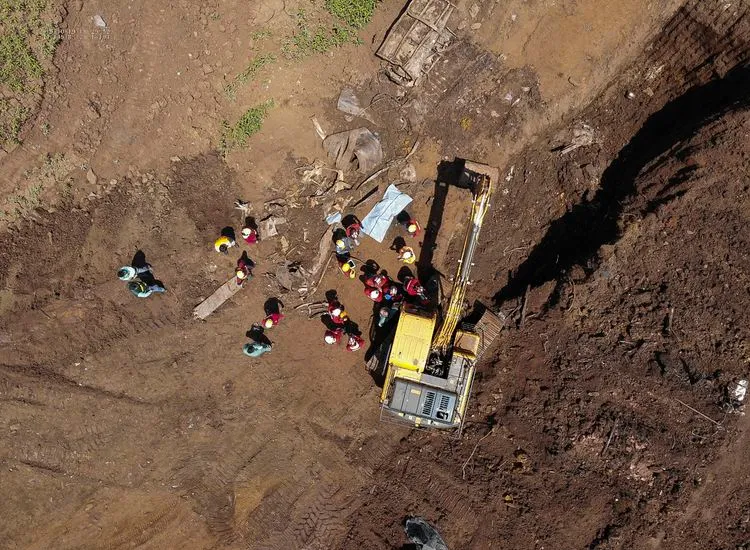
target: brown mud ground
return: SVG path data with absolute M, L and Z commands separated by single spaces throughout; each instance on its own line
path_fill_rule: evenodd
M 746 548 L 750 542 L 746 457 L 750 451 L 746 417 L 726 406 L 727 385 L 749 373 L 750 202 L 747 182 L 750 12 L 747 2 L 620 2 L 610 10 L 585 2 L 459 3 L 456 31 L 460 38 L 421 87 L 403 95 L 379 73 L 373 53 L 402 4 L 385 1 L 361 36 L 365 42 L 297 60 L 279 59 L 228 99 L 224 87 L 259 53 L 278 50 L 295 25 L 295 6 L 278 2 L 132 3 L 114 8 L 79 2 L 66 3 L 63 39 L 40 111 L 24 131 L 24 144 L 2 158 L 3 233 L 0 237 L 0 546 L 4 548 L 101 548 L 406 549 L 401 523 L 410 514 L 422 515 L 437 526 L 452 549 L 541 548 Z M 344 84 L 353 85 L 372 112 L 388 158 L 402 156 L 420 139 L 413 161 L 418 182 L 437 178 L 439 162 L 458 156 L 497 165 L 503 173 L 481 241 L 469 295 L 507 314 L 506 329 L 480 371 L 462 437 L 408 430 L 378 422 L 378 387 L 364 369 L 362 357 L 322 345 L 323 324 L 295 313 L 296 292 L 283 293 L 287 318 L 269 333 L 275 349 L 258 361 L 241 355 L 245 331 L 262 316 L 264 300 L 280 294 L 274 275 L 283 259 L 313 263 L 327 205 L 309 199 L 315 185 L 301 182 L 301 168 L 325 156 L 308 118 L 315 114 L 327 132 L 359 126 L 334 109 Z M 259 266 L 248 287 L 204 322 L 191 320 L 191 308 L 231 274 L 234 258 L 216 257 L 210 246 L 222 226 L 239 223 L 233 201 L 240 196 L 254 203 L 254 215 L 279 212 L 291 220 L 282 230 L 290 249 L 273 237 L 248 250 Z M 276 103 L 261 132 L 224 158 L 216 153 L 222 119 L 234 120 L 247 108 L 272 97 Z M 462 238 L 468 198 L 451 189 L 434 260 L 449 275 Z M 112 274 L 142 249 L 168 293 L 136 301 Z M 358 282 L 348 282 L 330 267 L 316 296 L 335 287 L 364 331 L 372 312 Z M 427 219 L 433 186 L 430 181 L 410 184 L 416 214 Z M 358 254 L 377 259 L 392 272 L 397 266 L 387 246 L 365 241 Z M 91 16 L 104 12 L 108 34 L 91 34 Z M 576 132 L 592 138 L 564 155 Z M 287 204 L 261 206 L 282 197 Z

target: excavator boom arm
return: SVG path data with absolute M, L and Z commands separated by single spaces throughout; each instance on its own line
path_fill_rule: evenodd
M 472 209 L 469 226 L 466 235 L 462 255 L 459 262 L 449 303 L 443 315 L 443 322 L 433 341 L 433 349 L 438 349 L 444 352 L 451 344 L 452 339 L 463 310 L 463 305 L 466 289 L 469 282 L 469 276 L 473 263 L 473 258 L 478 242 L 480 231 L 486 214 L 489 208 L 493 183 L 493 179 L 490 174 L 482 173 L 474 173 L 470 171 L 476 178 L 474 182 Z

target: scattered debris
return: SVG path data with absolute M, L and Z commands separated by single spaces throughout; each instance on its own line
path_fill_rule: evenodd
M 379 243 L 383 242 L 383 240 L 393 220 L 412 200 L 410 196 L 398 190 L 396 186 L 392 184 L 386 190 L 383 197 L 362 220 L 362 232 L 368 235 Z
M 448 547 L 435 528 L 430 525 L 427 521 L 420 517 L 413 517 L 407 519 L 404 527 L 407 538 L 421 550 L 448 550 Z
M 635 93 L 631 91 L 628 91 L 626 94 L 626 98 L 630 100 L 634 99 L 635 97 Z
M 318 317 L 322 315 L 328 311 L 328 301 L 318 301 L 316 302 L 308 302 L 298 305 L 294 309 L 303 314 L 307 314 L 308 318 Z
M 408 154 L 406 156 L 398 158 L 388 162 L 386 166 L 378 170 L 369 176 L 363 181 L 358 185 L 356 189 L 360 188 L 391 168 L 400 164 L 406 161 L 415 153 L 418 148 L 420 144 L 420 138 L 417 138 Z
M 565 147 L 561 150 L 561 155 L 565 155 L 580 147 L 591 145 L 594 141 L 593 129 L 588 125 L 582 122 L 579 127 L 573 129 L 573 138 L 570 144 Z
M 287 223 L 286 219 L 281 217 L 271 216 L 260 222 L 259 227 L 261 238 L 267 238 L 272 237 L 278 234 L 277 226 Z
M 488 433 L 478 440 L 471 453 L 467 459 L 464 463 L 462 467 L 462 479 L 465 479 L 466 468 L 473 457 L 477 449 L 483 440 L 493 434 L 495 430 L 493 427 Z
M 366 110 L 362 108 L 356 95 L 353 89 L 347 87 L 342 90 L 338 99 L 337 109 L 343 112 L 362 118 L 364 118 L 374 124 L 375 122 Z
M 283 253 L 286 253 L 289 248 L 290 244 L 285 236 L 281 236 L 280 241 L 281 248 Z
M 416 169 L 413 164 L 407 164 L 399 173 L 399 178 L 407 182 L 416 182 L 417 176 Z
M 453 36 L 446 26 L 455 7 L 449 0 L 412 0 L 393 25 L 375 54 L 389 63 L 386 72 L 390 79 L 399 85 L 412 86 L 418 84 L 422 77 L 428 74 L 442 52 L 448 48 Z
M 89 168 L 89 169 L 86 175 L 86 178 L 89 184 L 94 185 L 96 185 L 98 178 L 93 169 Z
M 323 145 L 331 158 L 335 160 L 335 164 L 338 169 L 349 171 L 369 172 L 383 162 L 383 151 L 378 137 L 365 127 L 352 130 L 333 134 L 325 138 Z
M 315 116 L 314 115 L 311 119 L 311 120 L 315 129 L 321 140 L 325 140 L 327 136 L 326 134 L 323 130 L 319 122 Z
M 701 412 L 680 400 L 678 399 L 674 399 L 679 403 L 690 410 L 707 420 L 711 422 L 719 428 L 723 428 L 723 426 L 718 422 Z
M 92 17 L 92 18 L 94 25 L 97 27 L 104 29 L 108 26 L 107 25 L 103 18 L 98 14 L 97 14 Z
M 266 273 L 266 275 L 275 280 L 281 290 L 285 290 L 290 291 L 297 290 L 302 293 L 307 291 L 311 274 L 298 261 L 285 261 L 277 266 L 275 273 Z
M 743 407 L 748 388 L 748 379 L 742 379 L 737 381 L 730 383 L 727 389 L 728 402 L 731 407 L 736 409 Z
M 336 211 L 329 214 L 325 217 L 325 220 L 328 225 L 332 225 L 341 222 L 342 218 L 342 214 L 340 211 Z

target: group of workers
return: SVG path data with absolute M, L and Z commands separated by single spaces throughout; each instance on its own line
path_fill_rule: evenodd
M 402 277 L 400 282 L 392 279 L 373 262 L 369 262 L 362 267 L 365 295 L 376 304 L 382 304 L 378 311 L 377 323 L 380 328 L 397 313 L 403 301 L 426 302 L 425 290 L 415 275 L 409 274 Z M 324 336 L 324 343 L 331 345 L 339 344 L 346 336 L 346 350 L 354 352 L 362 348 L 365 342 L 356 324 L 350 318 L 338 296 L 334 294 L 329 297 L 324 321 L 327 327 Z M 335 255 L 341 271 L 349 278 L 354 279 L 356 275 L 356 264 L 351 254 L 352 249 L 358 245 L 362 228 L 359 220 L 352 214 L 342 219 L 342 226 L 333 232 Z M 271 350 L 272 344 L 264 332 L 278 325 L 284 316 L 281 310 L 284 304 L 276 298 L 270 298 L 264 306 L 265 316 L 260 324 L 256 323 L 247 334 L 253 341 L 243 346 L 243 354 L 252 357 L 258 357 Z M 118 270 L 118 278 L 128 283 L 127 287 L 136 296 L 142 298 L 167 291 L 162 284 L 154 278 L 151 266 L 144 262 L 139 265 L 124 266 Z M 235 281 L 238 286 L 243 286 L 254 277 L 252 271 L 255 265 L 244 250 L 236 264 Z M 215 251 L 228 256 L 230 249 L 238 246 L 233 228 L 225 228 L 214 244 Z M 249 245 L 256 244 L 261 239 L 253 218 L 246 218 L 241 234 L 243 240 Z M 399 259 L 406 264 L 413 264 L 416 260 L 415 251 L 400 238 L 393 244 Z M 405 211 L 396 218 L 410 236 L 417 237 L 421 231 L 420 224 Z

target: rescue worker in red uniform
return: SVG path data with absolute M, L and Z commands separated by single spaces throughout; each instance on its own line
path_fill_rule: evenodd
M 263 321 L 263 328 L 269 329 L 274 327 L 279 324 L 279 323 L 284 317 L 283 313 L 277 312 L 276 313 L 272 313 L 266 316 Z
M 378 288 L 365 286 L 364 291 L 365 295 L 374 302 L 378 303 L 383 300 L 383 291 Z
M 349 335 L 346 347 L 347 351 L 354 352 L 360 349 L 365 343 L 364 339 L 359 336 L 355 335 Z
M 328 302 L 328 312 L 329 316 L 333 323 L 344 326 L 349 317 L 342 304 L 336 300 Z
M 248 280 L 252 279 L 252 273 L 251 271 L 255 264 L 244 254 L 238 261 L 235 273 L 236 277 L 236 284 L 239 286 L 243 286 Z
M 335 329 L 327 329 L 324 335 L 324 340 L 326 344 L 333 345 L 339 343 L 344 332 L 343 328 L 339 328 Z

